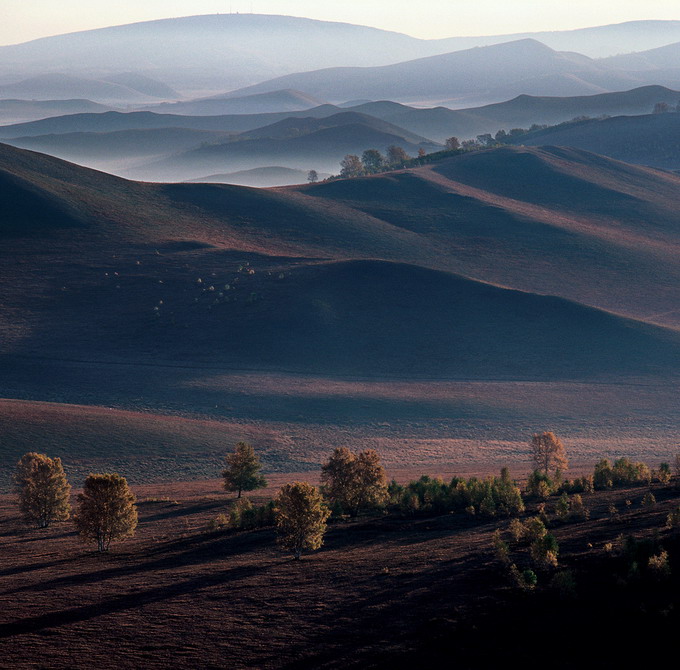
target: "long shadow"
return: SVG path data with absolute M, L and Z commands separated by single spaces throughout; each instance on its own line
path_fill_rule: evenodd
M 104 602 L 39 615 L 0 625 L 0 639 L 37 632 L 44 629 L 71 624 L 129 609 L 133 609 L 218 585 L 246 578 L 263 571 L 268 568 L 249 566 L 240 567 L 200 576 L 192 579 L 132 594 L 123 595 Z
M 66 586 L 81 586 L 123 576 L 140 574 L 161 570 L 202 564 L 248 551 L 254 551 L 270 541 L 264 539 L 265 532 L 252 532 L 210 540 L 206 540 L 204 536 L 195 536 L 163 545 L 158 551 L 151 551 L 146 555 L 163 554 L 160 558 L 142 563 L 98 570 L 84 574 L 68 575 L 36 584 L 32 584 L 1 592 L 0 595 L 7 595 L 28 592 L 48 591 Z M 191 547 L 182 553 L 168 553 L 186 546 Z
M 11 576 L 50 568 L 74 562 L 79 559 L 76 557 L 66 559 L 62 559 L 48 562 L 13 567 L 0 570 L 0 577 Z
M 212 501 L 199 503 L 189 506 L 178 505 L 164 511 L 149 515 L 145 515 L 139 519 L 140 525 L 148 523 L 148 522 L 191 515 L 197 513 L 225 507 L 225 501 L 216 500 Z

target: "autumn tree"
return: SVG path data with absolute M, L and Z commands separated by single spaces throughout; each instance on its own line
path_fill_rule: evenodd
M 341 169 L 340 174 L 341 177 L 348 178 L 360 176 L 363 172 L 363 166 L 359 157 L 356 155 L 347 154 L 340 162 Z
M 266 487 L 267 483 L 265 478 L 259 472 L 262 466 L 259 458 L 251 445 L 245 442 L 239 442 L 236 446 L 234 452 L 226 457 L 226 468 L 222 473 L 225 489 L 230 492 L 238 491 L 237 498 L 241 498 L 242 491 L 250 491 Z
M 387 150 L 387 163 L 392 167 L 404 165 L 410 158 L 406 152 L 402 147 L 394 145 L 390 145 Z
M 46 455 L 32 452 L 24 454 L 18 463 L 17 470 L 13 478 L 17 491 L 20 509 L 27 523 L 36 525 L 40 528 L 45 528 L 55 521 L 63 521 L 69 519 L 70 509 L 70 495 L 71 487 L 67 480 L 60 458 L 50 458 Z
M 362 509 L 383 505 L 388 497 L 387 482 L 384 469 L 380 462 L 380 458 L 376 450 L 367 450 L 355 455 L 345 447 L 335 449 L 328 462 L 322 466 L 321 479 L 324 493 L 331 503 L 340 507 L 355 517 Z
M 83 540 L 96 542 L 99 552 L 108 551 L 110 544 L 113 540 L 121 540 L 134 535 L 138 520 L 134 494 L 131 491 L 125 478 L 113 473 L 89 475 L 84 484 L 82 493 L 78 495 L 78 510 L 74 517 L 74 521 Z
M 447 150 L 457 150 L 461 148 L 460 142 L 458 138 L 454 136 L 445 139 L 445 146 Z
M 565 470 L 568 469 L 568 462 L 564 448 L 560 439 L 551 432 L 536 433 L 532 437 L 530 443 L 532 454 L 532 459 L 537 469 L 542 470 L 546 475 L 551 471 Z
M 295 559 L 300 559 L 303 551 L 312 551 L 320 548 L 323 543 L 323 537 L 326 531 L 326 523 L 330 513 L 319 490 L 315 487 L 305 482 L 297 482 L 283 486 L 274 502 L 274 513 L 278 536 L 278 543 L 284 548 L 292 552 Z

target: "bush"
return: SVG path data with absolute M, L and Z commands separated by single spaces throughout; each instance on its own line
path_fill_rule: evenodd
M 648 567 L 651 573 L 660 578 L 664 578 L 669 576 L 671 571 L 668 558 L 668 553 L 665 549 L 658 554 L 650 556 L 648 563 Z
M 529 477 L 527 483 L 527 493 L 532 496 L 542 499 L 547 499 L 553 491 L 555 487 L 554 482 L 548 474 L 539 470 L 534 470 Z
M 666 521 L 666 527 L 670 529 L 680 527 L 680 507 L 677 507 L 676 509 L 668 514 Z
M 556 567 L 559 550 L 559 546 L 555 537 L 551 533 L 547 533 L 542 537 L 538 538 L 532 542 L 530 550 L 531 557 L 535 564 L 540 567 Z
M 656 499 L 652 492 L 648 491 L 642 499 L 641 504 L 644 507 L 654 507 L 656 504 Z
M 576 581 L 573 572 L 570 570 L 564 570 L 556 573 L 553 577 L 550 583 L 550 588 L 556 591 L 561 599 L 572 599 L 576 597 Z
M 525 591 L 529 591 L 534 589 L 538 582 L 537 576 L 533 570 L 527 569 L 521 572 L 515 564 L 511 564 L 509 572 L 512 583 L 517 587 Z
M 510 562 L 510 551 L 508 543 L 503 540 L 499 528 L 494 532 L 492 541 L 495 550 L 496 556 L 502 563 L 507 564 Z
M 656 477 L 660 483 L 664 484 L 668 484 L 671 480 L 671 469 L 669 464 L 664 462 L 660 464 L 659 468 L 656 472 Z

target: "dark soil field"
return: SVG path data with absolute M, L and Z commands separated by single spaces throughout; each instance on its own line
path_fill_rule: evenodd
M 508 520 L 483 521 L 462 513 L 433 517 L 372 516 L 330 526 L 323 549 L 296 562 L 276 548 L 273 530 L 206 532 L 207 522 L 228 507 L 230 500 L 215 481 L 135 487 L 139 502 L 140 524 L 135 538 L 113 545 L 109 554 L 100 555 L 78 540 L 69 521 L 41 531 L 23 526 L 11 495 L 0 496 L 0 665 L 4 668 L 240 668 L 409 667 L 425 662 L 467 668 L 502 663 L 516 668 L 553 649 L 550 667 L 572 668 L 586 656 L 589 663 L 622 662 L 622 668 L 672 639 L 663 637 L 677 624 L 677 610 L 668 607 L 677 593 L 678 536 L 664 527 L 666 515 L 680 503 L 680 490 L 655 484 L 656 507 L 639 506 L 647 487 L 601 492 L 583 496 L 592 514 L 589 521 L 550 524 L 560 544 L 559 570 L 570 570 L 577 586 L 566 590 L 549 585 L 557 569 L 540 572 L 536 592 L 522 592 L 512 586 L 491 545 L 493 530 L 507 527 Z M 640 564 L 641 576 L 630 577 L 622 535 L 659 542 L 671 552 L 671 577 L 655 577 Z M 291 476 L 271 476 L 271 487 L 253 498 L 264 500 Z M 614 503 L 621 515 L 612 522 L 607 508 Z M 400 471 L 398 477 L 405 480 L 420 473 Z M 525 550 L 513 548 L 518 558 Z

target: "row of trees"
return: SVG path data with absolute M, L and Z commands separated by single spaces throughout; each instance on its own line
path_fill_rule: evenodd
M 383 155 L 378 149 L 368 149 L 363 152 L 361 158 L 357 155 L 351 154 L 346 155 L 340 163 L 341 169 L 340 176 L 344 178 L 348 178 L 374 174 L 392 169 L 397 169 L 404 166 L 411 158 L 401 146 L 391 145 L 387 150 L 387 154 Z M 418 151 L 420 156 L 426 153 L 422 149 Z

